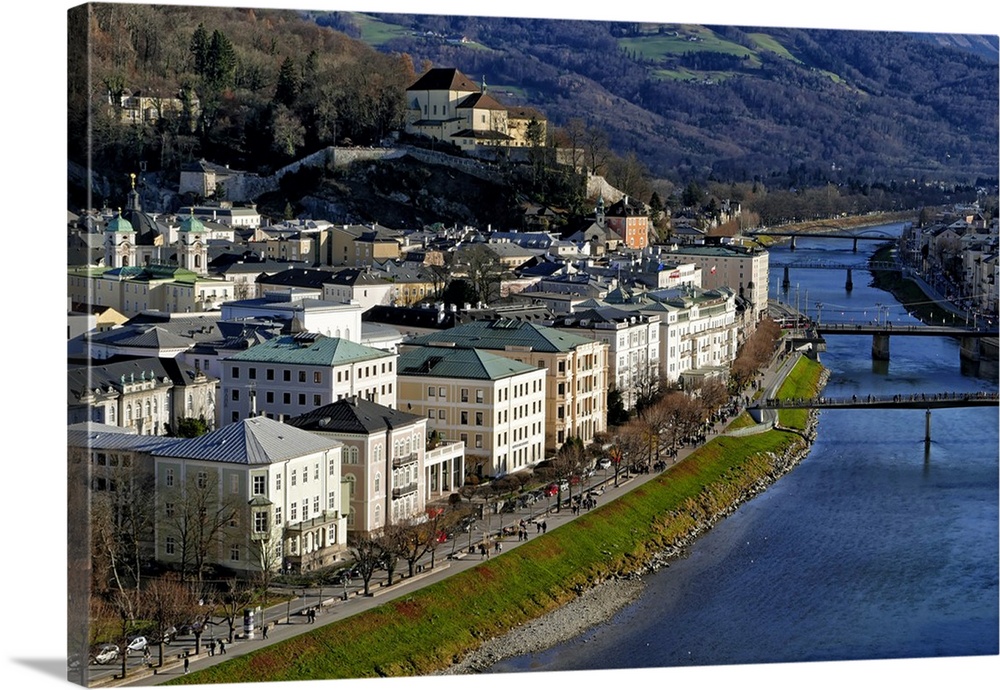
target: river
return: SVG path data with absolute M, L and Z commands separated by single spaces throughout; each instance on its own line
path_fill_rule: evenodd
M 819 416 L 816 441 L 808 457 L 800 465 L 697 541 L 687 557 L 646 578 L 645 594 L 605 623 L 555 648 L 497 663 L 490 672 L 587 670 L 818 661 L 997 655 L 998 642 L 998 414 L 995 407 L 933 410 L 931 446 L 924 446 L 925 412 L 920 410 L 825 410 Z M 870 336 L 831 336 L 821 360 L 831 373 L 825 392 L 832 396 L 948 391 L 996 391 L 996 364 L 961 365 L 957 341 L 945 338 L 892 338 L 890 363 L 872 363 Z M 872 321 L 883 304 L 895 324 L 917 323 L 888 293 L 869 287 L 870 273 L 855 269 L 853 291 L 845 291 L 845 271 L 792 269 L 787 301 L 829 321 Z M 848 240 L 800 240 L 794 253 L 786 246 L 771 248 L 771 263 L 810 259 L 863 266 L 875 243 L 863 243 L 855 255 Z M 771 295 L 782 273 L 772 268 Z M 901 224 L 882 228 L 898 234 Z

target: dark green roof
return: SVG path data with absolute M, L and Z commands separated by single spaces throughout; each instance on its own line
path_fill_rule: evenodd
M 387 357 L 391 353 L 343 339 L 308 333 L 277 337 L 252 347 L 226 359 L 232 361 L 268 362 L 317 366 L 334 366 L 360 361 L 365 361 Z
M 491 350 L 504 350 L 508 348 L 527 349 L 536 352 L 569 352 L 582 345 L 595 342 L 590 339 L 541 325 L 512 319 L 501 318 L 491 321 L 474 321 L 441 331 L 413 338 L 407 344 L 427 346 L 442 343 L 448 343 L 460 348 L 477 348 Z
M 421 347 L 401 354 L 398 361 L 397 373 L 401 376 L 425 376 L 451 378 L 485 380 L 497 380 L 535 370 L 536 367 L 479 349 L 459 349 L 439 347 Z

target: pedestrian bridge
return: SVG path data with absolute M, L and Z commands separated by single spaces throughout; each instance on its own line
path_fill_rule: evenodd
M 766 398 L 755 401 L 748 409 L 866 409 L 924 409 L 998 406 L 1000 402 L 1000 394 L 993 392 L 960 393 L 952 392 L 936 393 L 900 394 L 884 396 L 865 395 L 840 398 L 822 396 L 814 398 L 792 398 L 786 399 Z

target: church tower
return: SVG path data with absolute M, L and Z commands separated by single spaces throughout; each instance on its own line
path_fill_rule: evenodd
M 180 223 L 176 248 L 177 260 L 179 266 L 200 275 L 204 275 L 207 271 L 208 254 L 207 249 L 207 234 L 204 224 L 193 215 L 193 208 L 191 214 Z
M 129 221 L 123 218 L 119 208 L 119 213 L 106 225 L 104 235 L 104 257 L 105 265 L 109 268 L 117 268 L 136 265 L 136 233 Z

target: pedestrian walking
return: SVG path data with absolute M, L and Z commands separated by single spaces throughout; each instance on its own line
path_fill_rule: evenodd
M 541 533 L 542 528 L 541 523 L 536 522 L 536 533 Z
M 220 640 L 219 643 L 219 648 L 220 654 L 224 655 L 226 654 L 225 643 L 226 645 L 225 640 Z
M 547 522 L 545 521 L 544 520 L 541 524 L 542 529 L 542 533 L 545 534 L 547 530 Z
M 209 642 L 209 656 L 214 656 L 215 654 L 216 646 L 216 642 L 213 637 Z
M 190 659 L 186 656 L 185 655 L 183 665 L 185 674 L 188 674 L 189 671 Z
M 268 624 L 264 624 L 262 627 L 262 631 L 263 639 L 267 639 L 268 629 L 269 628 Z

